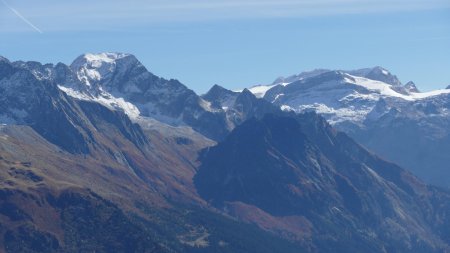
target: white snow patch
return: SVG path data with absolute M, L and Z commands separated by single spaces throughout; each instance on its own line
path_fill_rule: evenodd
M 282 94 L 277 94 L 275 97 L 273 102 L 277 101 L 280 97 L 284 96 L 286 94 L 280 93 Z
M 139 110 L 136 106 L 131 103 L 126 101 L 122 98 L 117 98 L 113 96 L 110 94 L 104 94 L 104 95 L 97 97 L 94 101 L 98 102 L 105 105 L 112 107 L 114 109 L 120 109 L 125 113 L 131 118 L 135 118 L 139 116 L 140 115 L 140 111 Z
M 282 105 L 280 106 L 281 110 L 286 111 L 295 111 L 293 108 L 287 105 Z
M 108 63 L 112 63 L 116 60 L 130 55 L 128 54 L 122 53 L 118 53 L 106 52 L 104 53 L 97 53 L 99 54 L 88 53 L 83 56 L 87 61 L 91 63 L 93 67 L 100 67 L 103 62 Z
M 347 121 L 360 122 L 364 120 L 367 114 L 371 111 L 371 107 L 365 108 L 361 108 L 357 109 L 352 106 L 339 108 L 334 108 L 325 104 L 319 103 L 315 103 L 311 104 L 306 104 L 298 106 L 295 111 L 314 111 L 317 113 L 329 116 L 328 122 L 333 125 L 342 122 Z
M 392 85 L 390 85 L 380 81 L 377 81 L 361 77 L 354 76 L 350 75 L 347 75 L 352 78 L 345 77 L 344 79 L 346 83 L 354 84 L 360 86 L 361 86 L 371 91 L 374 91 L 380 94 L 380 95 L 392 97 L 398 97 L 407 100 L 412 100 L 414 99 L 410 96 L 401 94 L 397 92 L 392 89 Z
M 427 92 L 422 92 L 416 93 L 412 92 L 411 95 L 414 99 L 422 99 L 427 98 L 444 94 L 448 94 L 450 93 L 450 89 L 438 89 L 440 90 L 435 90 Z
M 450 89 L 444 89 L 436 90 L 428 92 L 423 92 L 415 93 L 413 92 L 407 95 L 399 93 L 392 89 L 392 85 L 387 84 L 383 82 L 355 76 L 347 75 L 352 78 L 345 78 L 346 82 L 364 87 L 369 90 L 374 91 L 384 96 L 391 97 L 397 97 L 406 100 L 410 101 L 417 100 L 450 93 Z M 350 79 L 353 78 L 354 80 Z
M 273 85 L 262 85 L 254 86 L 248 89 L 250 92 L 254 94 L 257 98 L 261 98 L 264 97 L 264 96 L 267 91 L 277 85 L 275 84 Z
M 281 83 L 277 83 L 269 85 L 257 85 L 250 88 L 248 90 L 252 93 L 258 98 L 263 98 L 267 91 L 274 87 L 278 85 L 286 86 L 291 83 L 287 82 L 279 82 Z
M 136 118 L 140 116 L 140 112 L 138 108 L 133 104 L 129 102 L 125 101 L 125 99 L 121 97 L 116 97 L 109 93 L 103 91 L 100 95 L 94 97 L 88 94 L 83 93 L 70 88 L 58 85 L 59 89 L 61 90 L 70 96 L 78 99 L 97 102 L 111 109 L 116 110 L 121 110 L 126 114 L 132 119 Z

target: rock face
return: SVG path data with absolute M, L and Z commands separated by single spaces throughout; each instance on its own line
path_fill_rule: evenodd
M 246 120 L 252 118 L 259 118 L 268 113 L 280 112 L 279 108 L 264 100 L 258 98 L 248 90 L 246 89 L 240 92 L 235 92 L 227 90 L 215 84 L 206 95 L 201 96 L 212 105 L 217 108 L 221 108 L 224 112 L 225 116 L 225 120 L 230 130 L 239 125 Z
M 379 81 L 393 86 L 402 86 L 402 84 L 398 78 L 390 72 L 387 70 L 379 66 L 376 67 L 357 70 L 351 71 L 346 71 L 350 74 L 353 75 L 367 78 L 367 79 Z
M 201 196 L 215 206 L 229 212 L 239 203 L 251 214 L 245 218 L 259 224 L 265 222 L 254 209 L 261 210 L 274 220 L 296 217 L 304 220 L 304 228 L 310 230 L 309 238 L 313 241 L 309 246 L 320 252 L 339 252 L 360 251 L 363 247 L 365 252 L 440 252 L 449 248 L 448 234 L 443 230 L 448 221 L 433 218 L 433 214 L 449 213 L 433 201 L 444 196 L 423 184 L 408 172 L 371 154 L 344 134 L 336 131 L 320 117 L 314 114 L 298 115 L 269 115 L 259 120 L 249 120 L 237 128 L 222 142 L 206 151 L 201 158 L 202 164 L 195 178 L 197 188 Z M 422 196 L 430 196 L 426 201 Z M 447 199 L 450 195 L 444 194 Z
M 413 92 L 418 93 L 420 92 L 415 83 L 411 81 L 410 81 L 404 85 L 405 89 L 409 92 Z
M 428 182 L 446 187 L 450 187 L 450 182 L 445 175 L 450 175 L 446 165 L 450 162 L 450 157 L 436 150 L 447 150 L 450 145 L 449 138 L 450 130 L 448 108 L 450 100 L 448 89 L 438 90 L 427 92 L 420 92 L 412 81 L 402 85 L 396 76 L 381 67 L 349 71 L 334 71 L 318 70 L 304 73 L 290 77 L 277 79 L 273 84 L 265 86 L 257 86 L 249 89 L 256 95 L 261 95 L 267 100 L 285 110 L 291 110 L 296 112 L 315 111 L 327 119 L 329 123 L 338 129 L 345 132 L 360 143 L 386 159 L 397 163 L 410 170 Z
M 0 90 L 3 95 L 0 99 L 0 115 L 1 123 L 11 124 L 28 125 L 50 142 L 69 152 L 86 154 L 96 148 L 101 148 L 102 144 L 98 137 L 94 123 L 91 119 L 95 118 L 112 123 L 113 126 L 118 128 L 123 135 L 132 142 L 136 141 L 136 145 L 147 145 L 148 142 L 138 125 L 132 123 L 128 117 L 122 112 L 111 111 L 97 103 L 72 98 L 58 88 L 54 80 L 67 79 L 70 74 L 63 75 L 64 77 L 57 76 L 68 69 L 60 66 L 54 68 L 50 65 L 42 65 L 33 62 L 25 63 L 18 62 L 6 67 L 9 72 L 0 78 Z M 61 69 L 59 73 L 56 69 Z
M 2 123 L 13 124 L 26 124 L 31 126 L 46 139 L 55 144 L 71 152 L 80 153 L 84 153 L 88 152 L 88 146 L 87 142 L 92 139 L 89 131 L 83 123 L 83 117 L 74 101 L 69 98 L 54 85 L 50 82 L 46 80 L 39 80 L 29 71 L 23 68 L 18 68 L 10 65 L 8 73 L 2 76 L 0 80 L 0 91 L 2 95 L 0 99 L 0 116 Z

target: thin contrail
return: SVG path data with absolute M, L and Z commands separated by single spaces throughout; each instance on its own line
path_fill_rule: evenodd
M 42 34 L 44 32 L 41 30 L 33 24 L 21 14 L 15 9 L 8 4 L 5 0 L 1 0 L 5 6 L 11 10 L 14 14 L 31 27 L 36 31 Z

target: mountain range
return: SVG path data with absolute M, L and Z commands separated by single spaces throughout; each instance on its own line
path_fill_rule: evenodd
M 317 70 L 303 73 L 286 78 L 278 78 L 272 85 L 260 85 L 249 88 L 254 94 L 284 109 L 297 112 L 314 111 L 322 115 L 337 129 L 345 132 L 361 144 L 386 159 L 394 162 L 410 170 L 427 182 L 445 187 L 450 186 L 448 165 L 450 161 L 450 154 L 441 150 L 449 150 L 450 144 L 450 124 L 449 119 L 450 89 L 444 89 L 425 92 L 420 92 L 413 82 L 402 84 L 398 78 L 382 67 L 349 71 L 334 70 Z
M 444 252 L 450 251 L 450 194 L 446 189 L 429 185 L 421 180 L 446 186 L 445 173 L 446 124 L 445 109 L 448 90 L 421 93 L 413 83 L 402 84 L 394 75 L 379 67 L 354 71 L 317 70 L 277 80 L 273 83 L 233 92 L 215 84 L 206 94 L 200 96 L 177 80 L 168 80 L 150 73 L 133 55 L 120 53 L 83 54 L 70 65 L 0 60 L 0 251 L 11 252 Z

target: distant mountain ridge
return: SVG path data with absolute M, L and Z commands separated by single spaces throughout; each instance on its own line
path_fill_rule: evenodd
M 148 71 L 133 55 L 121 53 L 100 53 L 98 54 L 85 54 L 80 56 L 69 66 L 60 63 L 56 65 L 50 64 L 43 65 L 36 62 L 13 62 L 12 65 L 29 70 L 38 80 L 46 80 L 57 83 L 59 88 L 68 95 L 77 99 L 100 103 L 114 110 L 121 110 L 133 120 L 140 122 L 146 118 L 153 118 L 165 123 L 176 126 L 187 125 L 211 139 L 218 140 L 224 138 L 235 126 L 252 115 L 251 108 L 243 108 L 247 106 L 253 106 L 252 102 L 243 104 L 242 98 L 237 100 L 239 108 L 231 114 L 228 109 L 234 108 L 234 104 L 230 104 L 226 107 L 211 103 L 210 99 L 204 99 L 175 79 L 167 80 L 156 76 Z M 242 95 L 248 99 L 256 100 L 251 93 Z
M 358 114 L 364 117 L 373 109 L 375 103 L 381 98 L 386 99 L 394 99 L 400 102 L 405 101 L 421 100 L 450 93 L 447 89 L 443 89 L 429 92 L 420 92 L 414 82 L 410 81 L 403 85 L 397 77 L 387 70 L 377 66 L 378 67 L 347 71 L 343 70 L 333 70 L 319 69 L 305 72 L 285 78 L 281 77 L 276 79 L 271 85 L 257 85 L 248 89 L 258 97 L 263 97 L 271 102 L 290 110 L 299 111 L 303 111 L 309 109 L 314 109 L 329 119 L 335 117 L 336 121 L 350 121 L 357 124 L 361 119 L 345 119 L 344 111 L 339 114 L 339 110 L 343 111 L 344 108 L 351 108 L 364 107 L 364 111 L 359 109 Z M 331 121 L 332 125 L 336 122 Z
M 322 69 L 303 73 L 286 78 L 279 78 L 272 84 L 249 88 L 255 95 L 261 97 L 283 109 L 297 112 L 314 111 L 322 115 L 336 128 L 347 133 L 359 142 L 383 157 L 410 169 L 416 174 L 429 182 L 443 186 L 450 187 L 450 182 L 447 178 L 450 172 L 447 166 L 450 162 L 450 155 L 437 150 L 450 150 L 450 116 L 448 112 L 450 101 L 450 89 L 444 89 L 426 92 L 420 92 L 414 83 L 410 81 L 403 85 L 397 77 L 382 67 L 373 68 L 350 71 L 344 71 L 340 70 L 332 71 Z
M 61 63 L 43 65 L 36 62 L 10 62 L 3 57 L 0 62 L 5 65 L 4 72 L 8 69 L 7 65 L 28 69 L 38 80 L 47 80 L 57 83 L 59 88 L 71 97 L 100 103 L 112 109 L 123 111 L 135 122 L 142 122 L 152 118 L 173 126 L 187 126 L 213 140 L 221 140 L 235 127 L 251 117 L 278 110 L 256 99 L 260 97 L 283 110 L 292 110 L 296 112 L 315 111 L 325 117 L 333 126 L 347 133 L 365 146 L 386 158 L 412 170 L 416 174 L 430 182 L 444 186 L 450 186 L 450 181 L 439 175 L 450 175 L 446 167 L 450 160 L 450 156 L 440 154 L 434 150 L 448 150 L 450 136 L 447 103 L 449 99 L 450 90 L 446 89 L 427 92 L 420 92 L 412 81 L 403 85 L 398 78 L 389 71 L 381 67 L 368 68 L 348 71 L 319 69 L 284 78 L 279 78 L 269 85 L 254 86 L 245 91 L 235 92 L 216 85 L 201 97 L 176 80 L 168 80 L 156 76 L 147 70 L 133 55 L 122 53 L 81 54 L 70 66 Z M 14 113 L 0 115 L 0 121 L 7 123 L 17 116 L 20 117 L 21 110 Z M 410 157 L 421 157 L 414 160 Z
M 280 79 L 269 88 L 260 86 L 265 98 L 258 98 L 252 88 L 237 92 L 215 85 L 201 97 L 177 80 L 168 80 L 152 74 L 133 55 L 121 53 L 82 54 L 71 65 L 16 61 L 12 62 L 0 56 L 0 194 L 0 244 L 6 252 L 243 252 L 375 252 L 445 252 L 449 250 L 450 192 L 436 187 L 426 185 L 404 169 L 371 153 L 336 128 L 343 130 L 368 147 L 380 147 L 379 155 L 411 158 L 414 150 L 423 156 L 413 162 L 422 166 L 430 161 L 429 154 L 442 155 L 436 164 L 445 161 L 447 126 L 445 111 L 448 105 L 447 92 L 418 93 L 413 83 L 399 84 L 398 78 L 381 67 L 352 71 L 336 71 L 320 70 Z

